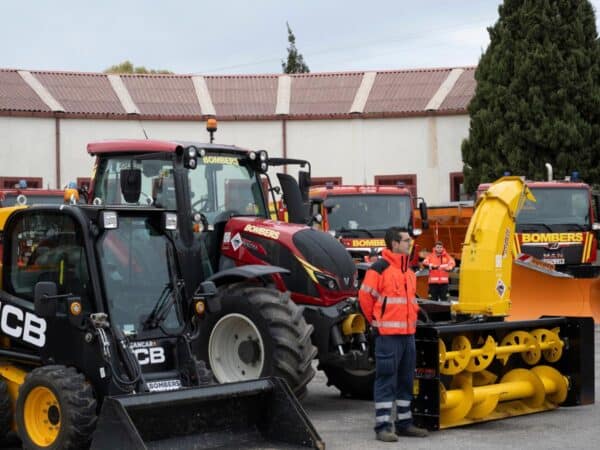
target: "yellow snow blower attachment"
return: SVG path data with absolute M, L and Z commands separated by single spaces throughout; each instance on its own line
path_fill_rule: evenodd
M 462 252 L 458 302 L 451 304 L 452 320 L 422 324 L 417 328 L 417 360 L 414 411 L 415 422 L 430 429 L 446 428 L 553 409 L 560 406 L 594 403 L 594 325 L 591 317 L 549 317 L 526 321 L 503 321 L 510 314 L 513 259 L 512 245 L 515 229 L 515 218 L 525 199 L 535 200 L 523 180 L 518 177 L 504 177 L 493 184 L 479 200 L 467 232 Z

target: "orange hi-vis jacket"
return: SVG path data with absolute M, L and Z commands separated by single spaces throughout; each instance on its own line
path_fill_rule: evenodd
M 448 272 L 454 268 L 456 264 L 454 258 L 447 253 L 445 249 L 443 249 L 441 254 L 437 255 L 434 251 L 425 258 L 422 263 L 425 267 L 432 266 L 432 267 L 429 271 L 429 284 L 449 284 L 449 279 Z
M 416 332 L 417 315 L 419 307 L 416 298 L 416 275 L 409 267 L 409 257 L 406 255 L 394 253 L 388 249 L 384 249 L 381 258 L 372 265 L 366 273 L 363 283 L 359 291 L 359 302 L 366 319 L 372 326 L 377 328 L 380 335 L 410 335 Z

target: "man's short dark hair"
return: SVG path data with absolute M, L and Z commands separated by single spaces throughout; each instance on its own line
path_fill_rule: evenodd
M 392 248 L 392 241 L 396 241 L 399 242 L 400 240 L 399 233 L 404 232 L 408 233 L 408 229 L 405 227 L 391 227 L 386 230 L 385 238 L 385 242 L 387 249 L 391 250 Z

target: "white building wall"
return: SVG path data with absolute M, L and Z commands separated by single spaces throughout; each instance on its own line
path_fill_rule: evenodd
M 402 118 L 286 121 L 287 157 L 311 160 L 313 176 L 341 176 L 346 184 L 373 184 L 375 175 L 417 174 L 417 193 L 433 205 L 448 202 L 450 197 L 449 173 L 462 171 L 460 146 L 462 141 L 468 134 L 469 119 L 467 115 Z M 144 129 L 149 139 L 166 139 L 208 142 L 209 138 L 204 122 L 70 119 L 60 119 L 61 174 L 60 187 L 79 177 L 90 177 L 94 160 L 87 154 L 86 146 L 89 141 L 126 138 L 144 139 Z M 0 117 L 0 176 L 42 176 L 45 184 L 55 188 L 55 119 Z M 271 156 L 283 156 L 283 121 L 221 121 L 214 142 L 254 149 L 266 149 Z
M 55 153 L 55 118 L 5 117 L 0 117 L 0 176 L 43 177 L 43 187 L 55 188 L 56 184 Z
M 450 198 L 450 188 L 449 173 L 462 171 L 460 147 L 462 140 L 468 133 L 468 116 L 439 116 L 404 118 L 304 121 L 289 121 L 287 125 L 287 156 L 311 160 L 313 175 L 317 177 L 342 176 L 344 184 L 373 184 L 377 175 L 417 174 L 417 193 L 431 204 L 447 203 Z

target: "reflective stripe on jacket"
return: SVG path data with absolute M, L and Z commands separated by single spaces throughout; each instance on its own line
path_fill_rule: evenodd
M 455 260 L 443 248 L 442 255 L 437 255 L 435 251 L 428 255 L 423 261 L 423 265 L 427 267 L 431 265 L 437 267 L 429 270 L 429 278 L 428 280 L 429 284 L 449 284 L 449 279 L 448 272 L 452 270 L 455 266 Z
M 396 254 L 387 249 L 383 249 L 383 257 L 375 262 L 366 273 L 365 278 L 359 292 L 359 302 L 364 315 L 368 322 L 378 329 L 379 334 L 385 335 L 402 334 L 414 334 L 416 330 L 417 315 L 419 307 L 416 298 L 416 277 L 413 271 L 408 267 L 409 259 L 408 255 Z

